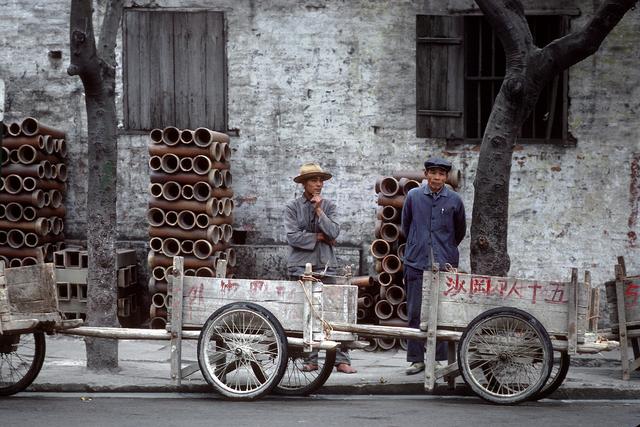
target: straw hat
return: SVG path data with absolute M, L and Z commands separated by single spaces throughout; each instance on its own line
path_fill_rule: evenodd
M 294 177 L 293 182 L 300 183 L 310 178 L 318 176 L 324 181 L 329 179 L 333 176 L 331 174 L 326 172 L 316 163 L 304 163 L 300 168 L 298 176 Z

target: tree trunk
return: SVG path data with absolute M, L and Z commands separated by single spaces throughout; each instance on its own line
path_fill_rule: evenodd
M 87 229 L 88 271 L 87 319 L 90 326 L 117 326 L 117 279 L 115 246 L 117 233 L 116 210 L 117 149 L 115 91 L 115 40 L 122 11 L 122 1 L 108 2 L 100 40 L 103 51 L 97 52 L 92 22 L 92 1 L 73 0 L 71 6 L 70 28 L 71 64 L 67 73 L 81 77 L 85 91 L 88 133 L 88 162 Z M 118 349 L 117 340 L 86 338 L 87 368 L 95 370 L 118 368 Z
M 483 137 L 474 184 L 475 189 L 471 230 L 471 270 L 476 274 L 506 276 L 511 265 L 507 247 L 508 225 L 509 188 L 513 149 L 522 125 L 535 105 L 543 87 L 554 75 L 596 52 L 602 41 L 637 0 L 610 0 L 603 2 L 584 28 L 554 41 L 542 48 L 535 47 L 520 0 L 475 0 L 502 43 L 506 58 L 506 71 L 503 83 L 493 106 Z

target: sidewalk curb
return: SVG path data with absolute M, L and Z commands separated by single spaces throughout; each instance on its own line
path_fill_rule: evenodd
M 171 385 L 125 385 L 119 386 L 76 383 L 55 384 L 51 383 L 31 384 L 27 391 L 40 392 L 64 393 L 68 392 L 83 393 L 216 393 L 211 386 L 204 384 L 184 384 L 178 387 Z M 453 391 L 444 385 L 438 386 L 434 392 L 426 393 L 422 384 L 413 383 L 411 384 L 385 384 L 373 385 L 369 384 L 355 385 L 326 385 L 315 393 L 319 395 L 369 395 L 373 396 L 382 395 L 418 395 L 425 394 L 437 396 L 475 396 L 468 386 L 459 383 Z M 548 398 L 552 400 L 606 400 L 610 399 L 629 400 L 636 400 L 640 398 L 637 390 L 622 390 L 610 387 L 587 388 L 581 387 L 561 388 Z

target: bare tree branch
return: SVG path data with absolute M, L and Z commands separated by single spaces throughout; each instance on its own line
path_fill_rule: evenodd
M 553 75 L 583 60 L 596 52 L 605 38 L 619 22 L 628 10 L 635 6 L 638 0 L 606 0 L 600 6 L 596 12 L 584 27 L 552 42 L 543 49 L 543 55 L 551 59 L 543 65 L 550 69 L 549 73 Z
M 476 0 L 476 2 L 491 25 L 502 44 L 505 52 L 507 72 L 519 70 L 523 69 L 522 59 L 534 48 L 533 38 L 528 25 L 522 5 L 519 1 L 507 0 Z
M 72 76 L 77 75 L 81 78 L 86 90 L 93 90 L 100 86 L 100 68 L 94 59 L 97 55 L 95 44 L 95 40 L 92 19 L 92 1 L 72 0 L 70 16 L 70 48 L 71 52 L 70 65 L 67 70 L 68 74 Z
M 99 42 L 100 44 L 99 51 L 99 55 L 104 61 L 108 61 L 110 66 L 115 67 L 115 49 L 119 23 L 120 23 L 123 11 L 123 0 L 110 0 L 107 5 L 105 15 L 101 29 Z

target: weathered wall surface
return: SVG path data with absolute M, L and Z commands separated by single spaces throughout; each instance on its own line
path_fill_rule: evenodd
M 477 147 L 470 145 L 447 147 L 443 142 L 415 138 L 415 14 L 474 8 L 472 1 L 366 1 L 224 0 L 208 1 L 166 0 L 135 3 L 142 7 L 207 8 L 226 13 L 227 32 L 229 128 L 239 130 L 233 139 L 232 169 L 236 196 L 235 227 L 247 232 L 247 244 L 283 244 L 282 206 L 301 191 L 291 181 L 302 161 L 317 160 L 336 177 L 325 186 L 326 197 L 337 200 L 343 230 L 338 243 L 355 251 L 372 241 L 376 200 L 373 188 L 376 177 L 400 169 L 419 169 L 424 158 L 433 153 L 448 156 L 464 173 L 461 192 L 471 218 L 472 206 Z M 547 278 L 567 277 L 570 266 L 591 270 L 595 284 L 610 278 L 616 255 L 625 255 L 630 271 L 640 271 L 638 209 L 640 201 L 640 124 L 636 116 L 640 105 L 640 17 L 637 10 L 628 14 L 595 55 L 570 69 L 570 131 L 578 140 L 576 147 L 519 146 L 514 155 L 511 186 L 509 247 L 512 260 L 511 275 Z M 70 186 L 66 201 L 68 211 L 66 234 L 81 239 L 85 228 L 86 172 L 86 124 L 83 93 L 79 80 L 65 75 L 69 63 L 68 30 L 69 1 L 29 1 L 0 1 L 5 17 L 0 23 L 0 72 L 7 85 L 7 122 L 30 115 L 68 131 Z M 124 133 L 119 139 L 119 237 L 124 240 L 146 240 L 147 167 L 146 136 Z M 245 257 L 248 263 L 264 263 L 263 270 L 282 268 L 269 254 Z M 574 27 L 582 25 L 592 11 L 593 2 L 575 1 L 582 14 L 573 21 Z M 469 269 L 468 240 L 462 243 L 461 268 Z M 62 51 L 62 60 L 51 59 L 48 51 Z M 554 2 L 529 2 L 531 7 L 541 8 Z M 257 274 L 261 266 L 251 266 L 250 271 Z

